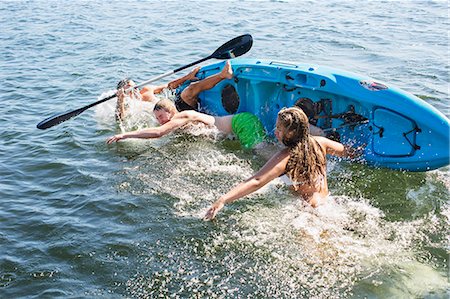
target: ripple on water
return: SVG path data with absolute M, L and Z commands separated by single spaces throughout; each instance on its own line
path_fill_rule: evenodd
M 137 129 L 156 124 L 149 107 L 131 104 L 132 112 L 145 111 L 150 113 L 129 119 L 122 128 L 114 126 L 114 99 L 50 130 L 36 131 L 35 124 L 51 114 L 81 107 L 94 101 L 102 91 L 114 88 L 118 80 L 126 75 L 142 81 L 205 56 L 226 40 L 239 34 L 250 33 L 254 36 L 254 48 L 245 56 L 332 66 L 373 77 L 408 90 L 449 115 L 447 45 L 448 14 L 444 2 L 370 2 L 310 1 L 295 5 L 290 1 L 252 2 L 215 2 L 213 11 L 208 3 L 171 1 L 150 10 L 151 2 L 130 1 L 125 10 L 122 2 L 82 1 L 1 1 L 0 119 L 0 297 L 159 297 L 314 298 L 383 297 L 402 298 L 447 297 L 449 198 L 448 168 L 423 174 L 404 173 L 335 161 L 329 163 L 329 182 L 333 200 L 328 207 L 312 210 L 300 203 L 277 182 L 244 200 L 229 205 L 212 224 L 200 220 L 208 206 L 218 197 L 261 166 L 260 159 L 240 150 L 237 144 L 213 133 L 202 133 L 189 137 L 176 135 L 156 141 L 127 141 L 109 146 L 105 145 L 105 139 L 116 131 Z M 196 9 L 179 9 L 187 5 Z

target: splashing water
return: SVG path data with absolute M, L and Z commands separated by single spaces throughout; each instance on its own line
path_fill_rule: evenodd
M 232 153 L 221 148 L 217 140 L 191 137 L 186 141 L 185 137 L 175 136 L 176 142 L 169 138 L 165 146 L 145 153 L 133 162 L 138 166 L 128 168 L 124 174 L 127 185 L 125 190 L 141 196 L 149 193 L 170 195 L 174 215 L 200 221 L 204 239 L 186 237 L 175 240 L 164 240 L 157 244 L 145 244 L 149 256 L 143 257 L 142 268 L 126 284 L 132 296 L 149 297 L 160 294 L 182 297 L 191 295 L 221 297 L 349 297 L 358 288 L 368 292 L 402 297 L 427 295 L 423 290 L 443 292 L 448 285 L 445 276 L 420 260 L 424 253 L 424 247 L 432 245 L 429 235 L 445 224 L 432 213 L 425 217 L 408 221 L 388 221 L 382 210 L 373 206 L 368 199 L 344 196 L 332 196 L 327 204 L 316 209 L 309 207 L 289 192 L 276 180 L 258 192 L 225 208 L 215 223 L 201 223 L 200 219 L 210 204 L 237 183 L 248 177 L 259 167 L 248 153 L 240 151 Z M 337 162 L 331 162 L 328 168 L 330 172 L 343 172 Z M 422 276 L 421 271 L 425 271 L 428 276 Z
M 432 291 L 445 289 L 446 283 L 445 277 L 430 267 L 418 262 L 410 252 L 410 246 L 426 237 L 423 233 L 431 225 L 421 221 L 406 223 L 389 223 L 383 220 L 381 212 L 365 203 L 345 198 L 340 198 L 329 206 L 313 213 L 293 199 L 291 203 L 281 203 L 275 207 L 258 207 L 230 216 L 224 224 L 219 224 L 217 233 L 204 239 L 182 239 L 174 245 L 164 243 L 150 248 L 148 252 L 156 252 L 142 262 L 152 270 L 140 269 L 137 276 L 129 280 L 127 284 L 130 292 L 140 297 L 169 293 L 176 297 L 191 294 L 223 296 L 254 297 L 264 296 L 277 297 L 348 297 L 357 282 L 359 287 L 380 287 L 380 293 L 404 296 L 409 293 L 400 292 L 397 284 L 406 284 L 410 293 L 427 287 Z M 382 284 L 392 284 L 392 290 L 388 287 Z M 422 271 L 426 272 L 428 276 L 422 276 Z
M 149 255 L 142 257 L 141 268 L 126 284 L 130 295 L 144 298 L 164 294 L 178 298 L 192 295 L 218 297 L 350 297 L 355 292 L 377 294 L 381 296 L 408 297 L 444 292 L 448 285 L 444 275 L 429 265 L 433 258 L 423 247 L 441 247 L 444 241 L 449 249 L 450 240 L 447 235 L 444 240 L 431 240 L 438 232 L 438 228 L 449 224 L 449 206 L 442 206 L 440 218 L 433 213 L 407 221 L 395 221 L 387 219 L 385 213 L 360 193 L 356 196 L 331 196 L 327 204 L 314 210 L 287 191 L 279 180 L 275 180 L 246 199 L 230 205 L 220 214 L 217 223 L 209 224 L 200 221 L 209 205 L 237 183 L 247 178 L 261 166 L 251 153 L 243 151 L 230 152 L 220 133 L 203 125 L 191 125 L 181 134 L 176 133 L 156 140 L 127 140 L 122 150 L 124 155 L 133 158 L 121 173 L 123 180 L 117 184 L 118 190 L 142 197 L 164 195 L 169 201 L 174 215 L 201 223 L 204 239 L 183 237 L 172 240 L 160 240 L 155 244 L 145 242 L 140 245 Z M 428 197 L 439 197 L 441 190 L 434 182 L 440 179 L 448 191 L 447 176 L 436 170 L 424 176 L 425 183 L 416 188 L 408 190 L 405 195 L 409 202 L 414 203 L 419 216 L 430 205 Z M 140 101 L 129 101 L 129 116 L 120 128 L 125 131 L 156 125 L 152 112 L 153 104 Z M 352 181 L 354 172 L 344 169 L 337 159 L 327 163 L 331 186 L 334 180 Z M 96 118 L 100 126 L 110 126 L 114 121 L 115 102 L 108 102 L 96 107 Z M 217 229 L 209 234 L 211 224 Z
M 120 127 L 122 132 L 141 129 L 149 126 L 156 125 L 156 122 L 152 112 L 155 104 L 139 100 L 133 100 L 127 97 L 125 99 L 127 107 L 127 115 Z M 99 104 L 95 109 L 95 118 L 98 122 L 98 126 L 102 129 L 110 129 L 112 124 L 116 124 L 115 112 L 116 114 L 116 97 L 115 99 Z M 98 98 L 99 100 L 115 93 L 115 91 L 109 91 L 101 94 Z

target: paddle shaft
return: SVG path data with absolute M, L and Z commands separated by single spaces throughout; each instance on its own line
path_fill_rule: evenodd
M 194 62 L 176 69 L 152 78 L 137 85 L 129 88 L 125 92 L 142 87 L 148 84 L 159 80 L 163 78 L 171 75 L 197 64 L 212 58 L 213 57 L 209 56 L 208 57 L 200 59 Z M 116 97 L 118 93 L 116 93 L 112 95 L 93 103 L 79 109 L 77 110 L 83 110 L 83 111 L 99 104 L 107 101 Z
M 208 57 L 200 59 L 196 61 L 171 71 L 165 73 L 150 79 L 139 84 L 135 86 L 131 87 L 126 90 L 126 92 L 135 89 L 142 87 L 148 84 L 159 80 L 165 77 L 169 76 L 178 72 L 185 69 L 195 65 L 212 58 L 213 57 L 209 56 Z M 83 111 L 99 104 L 109 100 L 112 99 L 117 96 L 117 93 L 114 94 L 91 104 L 79 109 L 79 110 L 83 109 Z
M 200 63 L 212 58 L 212 56 L 208 56 L 208 57 L 203 58 L 189 64 L 188 64 L 176 69 L 160 75 L 158 76 L 143 82 L 135 86 L 128 89 L 127 90 L 127 91 L 133 88 L 139 88 L 144 86 L 150 83 L 158 80 L 176 73 L 180 71 Z

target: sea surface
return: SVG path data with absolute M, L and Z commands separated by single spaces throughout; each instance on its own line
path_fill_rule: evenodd
M 37 130 L 36 123 L 53 114 L 85 106 L 112 92 L 117 82 L 127 75 L 139 83 L 207 56 L 229 39 L 248 32 L 254 36 L 254 46 L 246 57 L 303 62 L 334 67 L 367 75 L 411 92 L 449 116 L 449 5 L 447 1 L 105 1 L 18 1 L 1 0 L 0 5 L 0 298 L 439 298 L 448 298 L 450 292 L 449 271 L 450 176 L 448 167 L 424 173 L 411 173 L 376 168 L 344 161 L 330 161 L 328 167 L 329 183 L 332 196 L 329 204 L 315 210 L 304 205 L 276 181 L 255 194 L 228 206 L 213 223 L 201 220 L 208 206 L 231 187 L 249 176 L 263 164 L 261 159 L 199 128 L 199 134 L 187 135 L 174 134 L 159 140 L 131 140 L 108 146 L 105 142 L 108 137 L 121 131 L 113 119 L 114 100 L 90 109 L 79 116 L 48 130 Z M 135 114 L 124 130 L 157 125 L 144 104 L 131 107 Z

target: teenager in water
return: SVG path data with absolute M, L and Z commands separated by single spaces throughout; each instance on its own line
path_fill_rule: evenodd
M 163 85 L 157 86 L 146 86 L 139 90 L 135 89 L 125 92 L 125 90 L 136 85 L 135 82 L 128 78 L 122 80 L 118 83 L 117 88 L 118 92 L 117 95 L 116 118 L 122 122 L 126 115 L 127 109 L 125 102 L 125 97 L 127 96 L 132 99 L 137 99 L 150 102 L 157 102 L 159 99 L 155 96 L 167 88 L 174 90 L 187 81 L 190 81 L 188 86 L 181 92 L 176 93 L 175 105 L 178 111 L 191 110 L 198 110 L 198 94 L 203 91 L 213 88 L 218 83 L 223 80 L 232 78 L 233 74 L 229 61 L 227 61 L 224 66 L 221 72 L 210 76 L 200 81 L 196 76 L 196 75 L 200 69 L 199 67 L 194 68 L 189 74 Z
M 131 138 L 159 138 L 168 134 L 180 128 L 185 128 L 188 124 L 202 123 L 210 127 L 215 127 L 221 132 L 227 134 L 233 133 L 240 141 L 243 147 L 247 149 L 253 148 L 258 144 L 263 142 L 266 138 L 266 134 L 263 126 L 258 117 L 250 113 L 246 112 L 221 117 L 217 116 L 213 116 L 192 110 L 188 110 L 180 112 L 176 109 L 175 105 L 170 99 L 164 99 L 159 101 L 155 104 L 153 112 L 157 120 L 162 126 L 143 129 L 136 131 L 120 134 L 110 137 L 107 141 L 108 144 L 121 140 Z
M 205 220 L 212 220 L 216 215 L 225 205 L 245 196 L 261 188 L 274 179 L 279 177 L 283 177 L 288 180 L 288 185 L 297 193 L 299 197 L 315 207 L 324 202 L 329 194 L 326 173 L 326 154 L 341 156 L 353 156 L 354 152 L 345 148 L 343 144 L 331 140 L 321 136 L 312 136 L 309 129 L 308 118 L 302 110 L 296 107 L 282 109 L 278 114 L 276 125 L 275 135 L 278 140 L 283 143 L 285 147 L 277 152 L 258 172 L 248 179 L 238 185 L 222 196 L 210 207 L 205 216 Z

